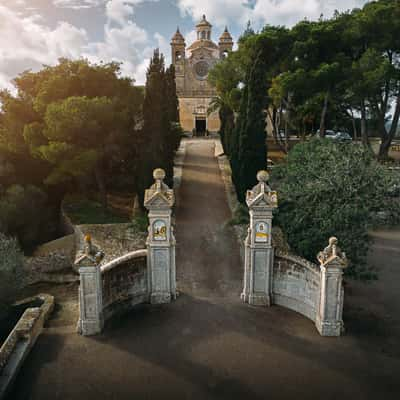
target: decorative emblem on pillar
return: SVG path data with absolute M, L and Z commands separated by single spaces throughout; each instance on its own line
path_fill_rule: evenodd
M 149 233 L 147 238 L 148 258 L 148 270 L 149 292 L 150 302 L 153 304 L 167 303 L 176 297 L 176 292 L 175 239 L 171 220 L 172 208 L 174 201 L 174 192 L 163 181 L 165 178 L 165 171 L 161 169 L 155 169 L 153 175 L 155 182 L 145 193 L 144 205 L 149 211 Z
M 321 273 L 320 298 L 319 308 L 317 312 L 316 325 L 319 332 L 322 336 L 339 336 L 343 330 L 344 326 L 342 317 L 343 309 L 344 292 L 343 285 L 343 271 L 348 265 L 348 261 L 344 252 L 342 252 L 338 245 L 338 239 L 332 236 L 329 240 L 329 245 L 316 256 L 320 263 Z
M 245 262 L 244 287 L 241 297 L 243 301 L 252 305 L 267 306 L 271 305 L 272 301 L 272 281 L 274 250 L 272 246 L 272 228 L 273 210 L 278 207 L 277 193 L 271 190 L 268 184 L 269 174 L 265 171 L 259 171 L 257 175 L 258 184 L 251 190 L 247 191 L 246 202 L 249 208 L 250 216 L 250 224 L 247 237 L 245 241 Z

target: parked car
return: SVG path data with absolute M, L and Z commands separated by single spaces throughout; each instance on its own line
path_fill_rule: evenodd
M 341 131 L 326 130 L 325 133 L 325 138 L 338 141 L 341 142 L 351 142 L 352 140 L 352 138 L 347 132 Z M 318 130 L 316 134 L 316 137 L 320 137 L 320 130 Z

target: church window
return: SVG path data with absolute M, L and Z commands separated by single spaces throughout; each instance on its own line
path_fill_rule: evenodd
M 195 71 L 198 77 L 203 78 L 204 78 L 207 76 L 209 68 L 208 63 L 205 61 L 200 61 L 196 64 L 195 65 Z

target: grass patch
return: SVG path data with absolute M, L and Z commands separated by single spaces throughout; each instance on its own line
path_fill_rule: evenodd
M 104 209 L 100 203 L 95 201 L 82 198 L 78 198 L 74 196 L 69 196 L 64 200 L 63 207 L 68 216 L 71 220 L 73 224 L 79 225 L 86 224 L 103 224 L 126 223 L 130 222 L 130 219 L 117 214 L 111 209 Z

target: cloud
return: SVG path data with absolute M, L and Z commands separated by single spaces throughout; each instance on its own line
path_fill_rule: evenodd
M 3 6 L 0 6 L 0 83 L 4 88 L 4 82 L 8 82 L 20 72 L 26 69 L 37 67 L 38 65 L 54 63 L 59 57 L 64 57 L 77 58 L 80 54 L 80 50 L 87 42 L 87 35 L 85 29 L 80 29 L 66 22 L 60 22 L 53 30 L 42 24 L 41 16 L 35 15 L 24 17 L 13 11 Z
M 124 1 L 116 0 L 87 0 L 83 1 L 67 0 L 54 0 L 59 7 L 67 7 L 94 6 L 104 2 L 106 20 L 104 27 L 104 36 L 102 40 L 91 41 L 86 30 L 75 26 L 65 21 L 59 21 L 53 29 L 47 26 L 45 20 L 38 14 L 27 16 L 0 5 L 0 88 L 11 88 L 11 80 L 21 72 L 27 69 L 38 70 L 43 64 L 54 65 L 61 56 L 73 59 L 86 58 L 93 62 L 108 62 L 113 61 L 122 62 L 122 75 L 136 78 L 138 83 L 144 83 L 146 69 L 154 47 L 158 45 L 165 52 L 168 48 L 168 41 L 159 33 L 150 37 L 146 31 L 135 23 L 132 19 L 134 15 L 134 6 L 147 0 L 128 0 Z
M 310 19 L 317 19 L 322 13 L 326 16 L 331 16 L 336 9 L 342 11 L 361 6 L 368 1 L 366 0 L 263 0 L 177 0 L 177 5 L 183 16 L 190 16 L 194 21 L 198 21 L 204 13 L 207 18 L 219 27 L 234 22 L 243 27 L 249 20 L 253 23 L 257 24 L 261 26 L 267 23 L 271 24 L 288 25 L 292 25 L 306 17 Z
M 102 4 L 104 4 L 105 0 L 53 0 L 54 7 L 55 6 L 61 8 L 69 8 L 79 10 L 79 9 L 90 8 L 98 6 Z

